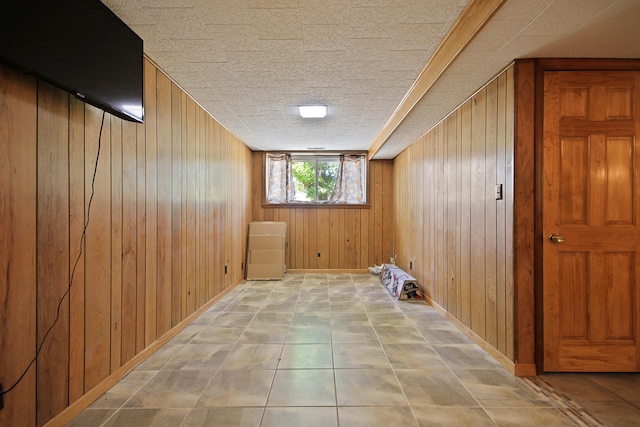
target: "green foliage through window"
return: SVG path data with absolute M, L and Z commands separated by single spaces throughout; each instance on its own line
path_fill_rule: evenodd
M 317 157 L 305 159 L 293 159 L 292 164 L 292 172 L 296 194 L 296 200 L 301 201 L 327 201 L 331 196 L 335 187 L 339 164 L 339 159 Z

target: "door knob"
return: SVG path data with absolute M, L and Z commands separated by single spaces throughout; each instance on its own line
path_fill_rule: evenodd
M 549 237 L 549 239 L 552 243 L 559 244 L 564 242 L 564 236 L 555 234 L 551 234 Z

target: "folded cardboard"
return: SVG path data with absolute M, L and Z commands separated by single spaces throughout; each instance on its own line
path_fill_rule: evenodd
M 247 261 L 250 265 L 255 264 L 284 264 L 283 251 L 278 249 L 250 249 L 249 252 L 248 261 Z
M 270 222 L 251 222 L 249 225 L 249 232 L 247 250 L 247 267 L 246 271 L 248 280 L 283 280 L 286 269 L 285 262 L 286 238 L 286 230 L 287 224 L 284 222 Z
M 286 236 L 286 222 L 251 222 L 249 226 L 249 235 L 279 235 Z
M 285 240 L 284 236 L 274 235 L 249 235 L 248 250 L 259 250 L 274 249 L 283 250 L 284 248 Z
M 284 264 L 247 264 L 247 280 L 280 280 L 284 278 Z

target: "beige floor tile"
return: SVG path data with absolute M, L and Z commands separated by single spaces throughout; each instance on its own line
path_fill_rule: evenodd
M 157 371 L 134 370 L 107 391 L 90 406 L 92 408 L 112 408 L 116 409 L 125 404 L 127 400 L 137 392 L 152 378 L 157 374 Z
M 163 370 L 214 370 L 220 367 L 223 361 L 227 356 L 233 347 L 233 344 L 185 344 L 179 352 L 164 366 Z
M 324 313 L 294 313 L 291 323 L 292 326 L 330 326 L 330 316 L 328 312 Z
M 211 409 L 192 409 L 180 427 L 202 427 L 206 426 L 225 427 L 258 427 L 260 423 L 264 411 L 263 408 L 215 408 Z
M 215 371 L 160 371 L 148 382 L 126 403 L 125 407 L 130 408 L 192 408 L 195 403 L 215 373 Z
M 284 325 L 258 325 L 252 324 L 245 329 L 238 340 L 238 344 L 255 343 L 284 343 L 288 330 L 288 326 Z
M 418 331 L 415 327 L 408 325 L 396 326 L 384 325 L 374 326 L 377 335 L 382 343 L 426 343 L 425 339 Z
M 389 362 L 380 344 L 376 342 L 370 343 L 333 343 L 333 349 L 334 365 L 336 369 L 351 368 L 390 368 Z
M 452 371 L 448 369 L 396 369 L 395 372 L 405 394 L 411 405 L 430 404 L 440 406 L 460 406 L 465 407 L 476 406 L 480 406 L 476 400 L 469 392 Z
M 393 369 L 413 369 L 428 368 L 432 369 L 437 368 L 447 368 L 447 366 L 440 357 L 434 350 L 431 345 L 424 343 L 401 343 L 399 344 L 382 342 L 382 346 Z
M 280 356 L 282 350 L 283 344 L 237 344 L 231 351 L 221 366 L 222 369 L 276 369 Z
M 66 427 L 77 427 L 96 426 L 100 426 L 112 416 L 116 413 L 116 409 L 91 408 L 87 408 L 74 418 Z
M 255 315 L 252 313 L 243 313 L 227 312 L 223 312 L 217 317 L 213 326 L 216 327 L 231 327 L 242 328 L 247 326 L 253 319 Z
M 488 408 L 487 412 L 499 426 L 518 427 L 538 427 L 542 426 L 549 427 L 564 427 L 575 426 L 576 424 L 556 409 L 552 408 Z
M 478 346 L 474 344 L 432 344 L 435 351 L 440 355 L 450 368 L 455 369 L 503 369 L 499 363 Z
M 303 369 L 299 370 L 277 370 L 267 404 L 267 406 L 331 406 L 335 407 L 336 403 L 334 376 L 332 369 Z
M 408 406 L 393 406 L 389 407 L 381 406 L 372 407 L 368 406 L 362 407 L 338 407 L 340 427 L 381 427 L 398 426 L 407 427 L 418 426 L 416 420 Z
M 245 327 L 219 327 L 209 327 L 204 329 L 192 338 L 189 344 L 231 344 L 235 343 L 244 331 Z
M 295 343 L 331 343 L 331 328 L 326 326 L 289 326 L 285 342 L 288 344 Z
M 118 410 L 102 427 L 134 426 L 139 427 L 172 427 L 179 426 L 188 414 L 189 409 L 125 409 Z
M 606 426 L 636 425 L 640 415 L 640 374 L 545 374 L 534 379 L 517 379 L 455 327 L 447 318 L 423 301 L 393 301 L 376 276 L 365 274 L 313 274 L 287 274 L 283 281 L 250 281 L 237 285 L 186 328 L 70 422 L 69 426 L 206 426 L 305 426 L 403 426 L 419 426 L 558 425 L 597 425 L 596 417 Z
M 329 369 L 333 368 L 332 348 L 330 344 L 286 344 L 283 349 L 280 362 L 277 369 L 310 369 L 314 368 Z
M 223 370 L 219 370 L 204 390 L 201 395 L 195 406 L 199 408 L 228 407 L 241 407 L 264 406 L 275 374 L 275 370 L 235 370 L 231 371 Z
M 407 406 L 407 401 L 393 372 L 391 369 L 335 369 L 336 385 L 336 391 L 339 406 Z
M 346 343 L 350 344 L 359 343 L 371 343 L 373 342 L 378 343 L 379 341 L 372 326 L 362 325 L 353 325 L 349 324 L 347 325 L 336 323 L 338 324 L 332 325 L 332 341 L 335 343 Z
M 479 402 L 484 408 L 499 407 L 549 407 L 552 406 L 547 397 L 536 392 L 525 382 L 509 373 L 505 369 L 485 370 L 475 369 L 473 370 L 457 370 L 456 375 L 464 385 Z
M 460 427 L 483 427 L 496 426 L 496 424 L 486 412 L 481 407 L 458 407 L 452 408 L 448 406 L 416 405 L 412 405 L 413 412 L 418 421 L 420 427 L 449 427 L 453 426 Z

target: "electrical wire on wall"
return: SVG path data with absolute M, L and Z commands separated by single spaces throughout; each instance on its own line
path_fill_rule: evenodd
M 79 245 L 79 251 L 71 272 L 67 289 L 58 302 L 57 309 L 56 318 L 47 330 L 40 343 L 33 358 L 16 382 L 6 390 L 2 390 L 2 385 L 0 382 L 0 409 L 4 408 L 4 395 L 12 391 L 23 379 L 31 367 L 36 361 L 48 336 L 58 321 L 60 316 L 60 310 L 63 302 L 70 292 L 76 269 L 81 259 L 85 243 L 86 233 L 89 223 L 92 202 L 95 192 L 95 183 L 100 155 L 101 149 L 101 141 L 103 129 L 105 121 L 105 111 L 103 111 L 100 129 L 98 137 L 98 143 L 97 152 L 91 184 L 91 192 L 87 208 L 87 213 Z

